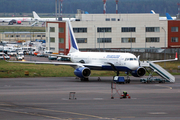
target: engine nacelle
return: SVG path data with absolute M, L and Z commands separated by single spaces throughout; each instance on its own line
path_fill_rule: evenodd
M 146 73 L 146 72 L 145 68 L 141 67 L 138 68 L 138 69 L 131 72 L 131 74 L 135 77 L 140 77 L 145 75 Z
M 80 67 L 74 70 L 74 74 L 78 77 L 83 78 L 88 78 L 89 75 L 90 77 L 91 71 L 89 68 L 85 67 Z
M 17 21 L 17 24 L 21 24 L 21 21 Z

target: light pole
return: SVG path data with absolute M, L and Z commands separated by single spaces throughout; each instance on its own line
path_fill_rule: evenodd
M 145 53 L 146 51 L 146 24 L 145 26 Z
M 104 53 L 105 51 L 105 30 L 104 28 L 103 35 L 104 39 L 103 43 Z
M 146 58 L 146 24 L 145 26 L 145 60 Z
M 96 48 L 96 26 L 94 25 L 95 37 L 95 50 Z
M 164 39 L 165 44 L 164 57 L 164 61 L 166 58 L 166 29 L 165 31 L 164 27 L 161 28 L 164 30 L 165 34 L 165 41 Z M 164 62 L 164 69 L 166 66 L 166 62 Z
M 131 32 L 131 53 L 132 51 L 132 30 Z

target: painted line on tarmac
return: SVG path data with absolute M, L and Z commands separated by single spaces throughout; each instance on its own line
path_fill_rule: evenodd
M 63 111 L 53 110 L 41 108 L 27 107 L 27 108 L 39 110 L 44 111 L 54 112 L 59 113 L 71 114 L 76 115 L 89 117 L 93 118 L 104 119 L 114 119 L 116 118 L 112 118 L 102 117 L 93 115 L 78 113 L 73 112 Z
M 4 109 L 0 109 L 0 111 L 7 112 L 15 113 L 19 114 L 23 114 L 27 115 L 36 116 L 48 118 L 55 119 L 63 120 L 67 120 L 68 119 L 64 119 L 56 117 L 44 115 L 35 113 L 22 112 L 18 111 L 8 110 Z
M 174 89 L 172 87 L 168 86 L 155 85 L 155 86 L 167 88 L 171 90 Z
M 165 112 L 150 112 L 147 114 L 158 115 L 163 115 L 168 113 Z

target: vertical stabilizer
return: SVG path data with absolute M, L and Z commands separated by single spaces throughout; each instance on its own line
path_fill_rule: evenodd
M 33 11 L 33 15 L 34 19 L 40 18 L 35 11 Z
M 167 20 L 173 20 L 171 16 L 167 13 L 166 14 Z
M 69 49 L 69 53 L 78 52 L 79 52 L 79 49 L 77 45 L 76 39 L 74 35 L 74 34 L 70 21 L 68 21 L 68 35 Z

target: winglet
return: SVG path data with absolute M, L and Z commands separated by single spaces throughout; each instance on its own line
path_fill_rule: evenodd
M 151 12 L 149 13 L 156 14 L 154 11 L 155 10 L 151 10 Z

